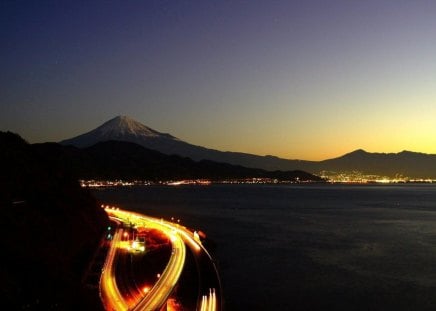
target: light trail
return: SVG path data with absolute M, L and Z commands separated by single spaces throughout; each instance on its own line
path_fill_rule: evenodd
M 129 224 L 131 223 L 138 227 L 142 226 L 145 227 L 154 228 L 159 230 L 169 237 L 172 245 L 172 253 L 166 267 L 155 284 L 136 305 L 130 310 L 158 310 L 165 304 L 168 298 L 178 281 L 184 266 L 186 255 L 186 248 L 183 240 L 178 233 L 176 226 L 158 219 L 140 214 L 117 209 L 115 210 L 106 208 L 106 211 L 111 217 L 115 217 L 122 222 Z M 101 279 L 104 282 L 109 281 L 108 288 L 117 287 L 114 280 Z M 114 310 L 127 310 L 127 305 L 124 301 L 124 305 L 115 306 Z M 120 239 L 119 233 L 116 239 Z M 118 296 L 113 298 L 120 300 Z M 113 281 L 112 286 L 110 283 Z
M 210 289 L 208 295 L 203 295 L 202 298 L 201 306 L 200 307 L 200 311 L 216 311 L 217 309 L 217 305 L 215 289 Z
M 172 252 L 170 258 L 166 267 L 153 286 L 140 291 L 142 298 L 136 295 L 135 304 L 130 299 L 128 304 L 120 298 L 119 291 L 117 290 L 114 278 L 106 280 L 106 278 L 101 277 L 103 282 L 113 282 L 108 285 L 108 290 L 115 300 L 114 304 L 107 303 L 108 298 L 108 294 L 102 296 L 108 310 L 159 310 L 164 306 L 177 283 L 183 270 L 186 256 L 186 247 L 188 247 L 196 258 L 198 270 L 200 261 L 201 270 L 216 280 L 201 290 L 204 292 L 209 290 L 208 294 L 199 295 L 197 299 L 197 310 L 202 311 L 212 311 L 221 310 L 221 288 L 219 276 L 214 261 L 202 244 L 196 232 L 192 232 L 185 227 L 179 224 L 148 216 L 138 213 L 112 208 L 106 206 L 105 210 L 111 218 L 119 222 L 140 227 L 146 227 L 159 230 L 169 238 L 172 248 Z M 120 249 L 123 243 L 119 242 L 120 236 L 120 232 L 117 235 L 117 243 L 113 243 L 113 248 L 111 248 L 112 266 L 117 244 Z M 127 294 L 133 296 L 133 292 Z
M 182 239 L 176 235 L 172 235 L 171 238 L 173 248 L 169 263 L 164 271 L 156 283 L 145 298 L 140 302 L 137 305 L 133 310 L 158 310 L 166 301 L 177 283 L 183 269 L 186 255 L 186 249 Z
M 117 229 L 114 234 L 110 249 L 106 258 L 102 274 L 100 280 L 100 295 L 106 310 L 114 310 L 121 311 L 128 310 L 128 305 L 120 293 L 116 283 L 114 271 L 113 267 L 116 254 L 120 242 L 121 236 L 121 229 Z

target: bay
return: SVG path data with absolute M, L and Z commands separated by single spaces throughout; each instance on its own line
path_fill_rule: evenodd
M 222 279 L 225 310 L 432 310 L 436 309 L 436 187 L 430 184 L 418 185 L 399 185 L 226 185 L 169 187 L 157 186 L 122 188 L 109 188 L 93 191 L 94 195 L 103 203 L 167 219 L 173 218 L 190 228 L 203 231 L 207 234 L 210 250 L 216 260 Z

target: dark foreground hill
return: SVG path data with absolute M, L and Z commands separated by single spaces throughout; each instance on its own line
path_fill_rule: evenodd
M 0 214 L 1 220 L 0 293 L 2 306 L 7 310 L 85 310 L 98 308 L 98 298 L 94 301 L 89 299 L 81 283 L 81 279 L 91 257 L 97 246 L 108 220 L 103 210 L 97 206 L 96 201 L 79 185 L 75 176 L 66 163 L 52 160 L 56 157 L 47 157 L 34 147 L 28 144 L 16 134 L 0 132 Z
M 137 179 L 157 181 L 161 180 L 204 179 L 216 180 L 254 178 L 267 178 L 290 181 L 323 181 L 318 177 L 302 171 L 269 171 L 244 167 L 225 163 L 220 163 L 207 160 L 197 161 L 175 155 L 166 155 L 157 151 L 151 150 L 134 143 L 119 141 L 108 141 L 98 143 L 90 147 L 80 149 L 70 146 L 64 146 L 53 143 L 33 145 L 41 154 L 45 154 L 47 158 L 53 157 L 53 161 L 62 161 L 72 167 L 80 178 L 87 179 L 125 179 L 130 180 Z

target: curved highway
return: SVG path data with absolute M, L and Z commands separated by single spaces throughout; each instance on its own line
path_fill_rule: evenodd
M 120 293 L 117 285 L 115 281 L 115 274 L 113 268 L 117 250 L 119 246 L 121 238 L 121 230 L 117 229 L 113 237 L 112 243 L 106 258 L 100 280 L 100 295 L 103 302 L 104 307 L 108 310 L 118 310 L 116 311 L 128 310 L 128 306 L 124 298 Z
M 203 311 L 210 310 L 221 310 L 221 289 L 218 272 L 210 255 L 202 245 L 197 235 L 184 227 L 174 223 L 128 211 L 106 207 L 106 211 L 111 218 L 124 224 L 157 229 L 168 237 L 172 248 L 171 255 L 165 268 L 151 289 L 138 298 L 137 288 L 132 288 L 130 293 L 124 296 L 120 293 L 114 273 L 113 268 L 117 259 L 117 251 L 124 245 L 121 241 L 122 229 L 116 229 L 110 249 L 107 256 L 100 282 L 100 293 L 104 306 L 108 310 L 158 310 L 162 308 L 177 284 L 184 267 L 186 256 L 186 246 L 193 252 L 200 278 L 200 287 L 197 299 L 197 310 Z

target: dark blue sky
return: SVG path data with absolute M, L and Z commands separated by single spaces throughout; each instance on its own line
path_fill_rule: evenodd
M 436 2 L 432 1 L 332 1 L 2 1 L 0 5 L 1 24 L 0 129 L 16 131 L 31 142 L 56 141 L 82 133 L 117 115 L 128 115 L 157 130 L 170 133 L 188 142 L 218 149 L 277 155 L 290 158 L 319 159 L 338 155 L 361 147 L 370 151 L 395 152 L 407 149 L 436 154 L 436 61 Z

